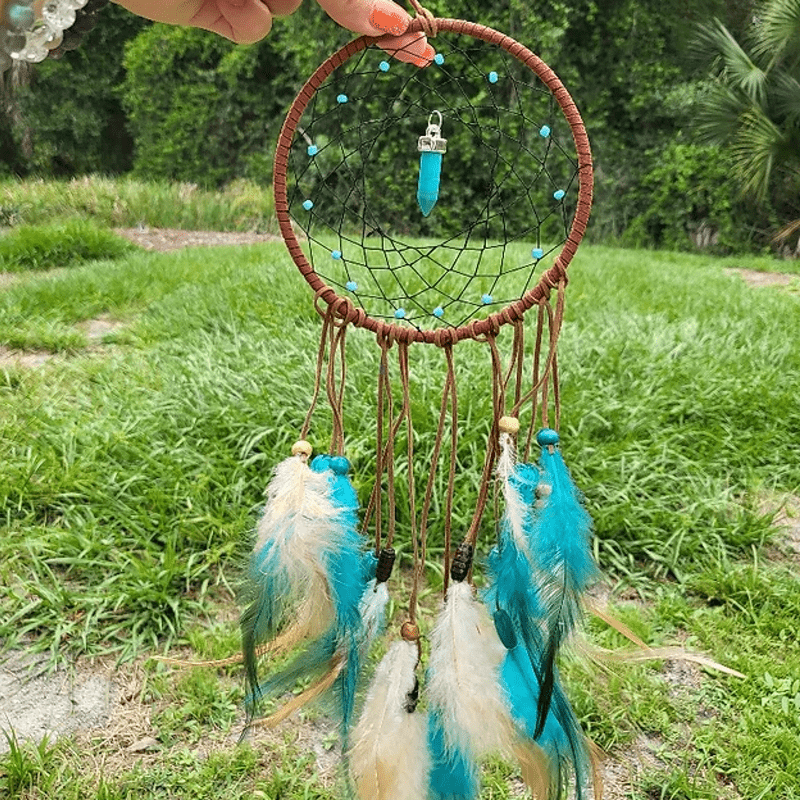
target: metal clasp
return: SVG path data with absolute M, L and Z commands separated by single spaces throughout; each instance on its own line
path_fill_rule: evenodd
M 429 116 L 428 123 L 425 134 L 419 137 L 418 142 L 418 150 L 421 152 L 427 152 L 446 153 L 447 140 L 441 137 L 442 113 L 435 109 Z M 438 123 L 433 121 L 434 116 L 438 117 Z

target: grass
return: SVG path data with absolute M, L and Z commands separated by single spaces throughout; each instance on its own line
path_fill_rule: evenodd
M 162 255 L 138 252 L 50 274 L 34 275 L 0 293 L 0 341 L 10 346 L 48 350 L 59 355 L 37 371 L 6 365 L 0 372 L 2 473 L 0 477 L 0 637 L 7 645 L 48 651 L 55 661 L 108 653 L 125 668 L 138 655 L 188 644 L 205 657 L 225 656 L 236 648 L 236 624 L 213 622 L 221 600 L 234 592 L 269 472 L 293 443 L 310 399 L 319 326 L 308 289 L 279 245 L 190 251 Z M 800 492 L 800 353 L 791 333 L 800 329 L 798 297 L 777 289 L 752 290 L 723 270 L 733 262 L 706 257 L 585 247 L 573 265 L 561 354 L 564 454 L 596 520 L 598 557 L 614 591 L 619 612 L 648 642 L 681 641 L 748 675 L 745 682 L 697 670 L 691 683 L 672 682 L 660 665 L 593 668 L 580 660 L 563 665 L 580 716 L 589 733 L 614 755 L 656 745 L 630 796 L 637 799 L 800 798 L 800 730 L 797 689 L 800 667 L 795 630 L 800 608 L 800 578 L 786 562 L 770 557 L 774 529 L 762 498 Z M 109 746 L 85 739 L 16 744 L 0 760 L 0 796 L 89 798 L 332 797 L 336 785 L 316 777 L 313 757 L 283 740 L 269 748 L 233 747 L 241 691 L 230 671 L 185 673 L 151 665 L 141 703 L 151 710 L 158 743 L 157 754 L 102 774 L 84 774 L 85 759 Z M 490 414 L 486 346 L 465 344 L 456 349 L 462 423 L 454 530 L 463 530 L 470 516 Z M 374 470 L 374 402 L 377 356 L 373 338 L 354 331 L 349 341 L 346 428 L 357 488 L 365 500 Z M 411 355 L 418 462 L 423 473 L 432 442 L 443 372 L 440 352 L 415 346 Z M 126 323 L 98 353 L 79 326 L 99 315 Z M 509 798 L 508 768 L 494 763 L 487 771 L 484 798 Z M 432 559 L 442 547 L 442 484 L 436 487 L 431 538 Z M 325 450 L 330 418 L 320 411 L 311 432 L 312 444 Z M 47 184 L 34 185 L 19 208 L 46 206 Z M 592 637 L 599 645 L 620 647 L 618 635 L 592 622 Z M 401 486 L 398 547 L 408 552 L 407 527 Z
M 23 225 L 13 229 L 0 239 L 0 272 L 16 272 L 48 270 L 83 262 L 117 258 L 134 250 L 135 246 L 106 229 L 86 220 L 74 219 L 61 224 L 52 225 Z
M 201 189 L 196 184 L 179 184 L 122 178 L 110 179 L 99 176 L 89 176 L 67 180 L 28 180 L 0 179 L 0 227 L 49 223 L 75 218 L 89 218 L 107 227 L 126 227 L 145 226 L 186 229 L 272 232 L 277 228 L 274 218 L 274 205 L 271 191 L 246 180 L 237 180 L 218 192 Z

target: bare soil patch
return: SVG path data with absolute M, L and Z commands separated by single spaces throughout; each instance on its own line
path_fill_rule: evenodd
M 773 515 L 773 526 L 778 533 L 768 554 L 771 558 L 779 560 L 787 558 L 800 561 L 800 496 L 794 495 L 786 495 L 784 496 L 766 496 L 760 499 L 759 508 L 764 513 Z
M 737 275 L 750 286 L 757 288 L 773 286 L 778 286 L 787 287 L 800 280 L 798 276 L 785 273 L 762 272 L 745 268 L 728 268 L 725 272 Z
M 150 251 L 166 252 L 191 247 L 226 246 L 247 245 L 281 241 L 280 237 L 273 234 L 241 232 L 193 231 L 174 229 L 168 229 L 146 228 L 121 228 L 115 229 L 115 233 Z

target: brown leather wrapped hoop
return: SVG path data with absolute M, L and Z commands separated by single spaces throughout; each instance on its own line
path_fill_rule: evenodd
M 450 33 L 467 36 L 501 48 L 532 71 L 549 90 L 570 128 L 577 156 L 578 195 L 576 208 L 569 231 L 552 267 L 542 274 L 534 287 L 528 290 L 518 299 L 484 318 L 448 329 L 422 329 L 376 319 L 355 306 L 348 297 L 342 297 L 319 276 L 307 258 L 293 229 L 287 191 L 287 172 L 292 144 L 300 121 L 314 94 L 333 72 L 351 58 L 376 42 L 372 37 L 362 37 L 347 44 L 324 62 L 306 82 L 288 112 L 277 143 L 274 166 L 275 206 L 281 232 L 290 254 L 298 268 L 319 299 L 332 308 L 335 316 L 395 341 L 405 342 L 452 343 L 459 340 L 480 337 L 495 332 L 503 324 L 520 320 L 526 311 L 548 297 L 551 290 L 566 279 L 566 271 L 586 230 L 591 209 L 593 180 L 591 149 L 584 125 L 574 102 L 556 74 L 533 52 L 510 37 L 486 26 L 462 20 L 437 18 L 436 23 L 439 34 Z M 420 19 L 414 19 L 409 30 L 418 31 L 424 26 Z

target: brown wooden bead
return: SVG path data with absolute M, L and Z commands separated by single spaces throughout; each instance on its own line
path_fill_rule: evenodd
M 420 638 L 420 632 L 417 625 L 407 620 L 401 627 L 401 635 L 404 640 L 411 642 L 417 642 Z

